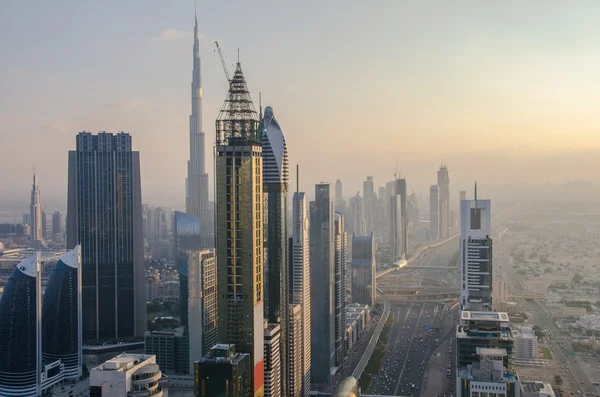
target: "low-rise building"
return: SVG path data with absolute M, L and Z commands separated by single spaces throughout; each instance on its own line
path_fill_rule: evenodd
M 550 383 L 538 381 L 521 381 L 521 397 L 555 397 L 556 395 Z
M 521 327 L 513 327 L 513 336 L 515 340 L 515 358 L 521 360 L 533 360 L 537 359 L 538 340 L 533 330 L 530 326 L 523 326 Z

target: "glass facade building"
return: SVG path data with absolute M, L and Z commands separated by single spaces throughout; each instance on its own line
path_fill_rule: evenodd
M 251 395 L 250 367 L 251 366 L 249 354 L 235 353 L 235 345 L 226 345 L 220 344 L 213 347 L 205 357 L 195 363 L 194 389 L 196 397 L 245 397 Z
M 76 248 L 62 255 L 56 264 L 50 275 L 43 298 L 42 313 L 42 355 L 45 361 L 52 362 L 60 359 L 65 366 L 65 377 L 78 379 L 81 373 L 79 297 L 80 288 L 78 275 L 79 259 L 79 247 Z
M 40 363 L 38 337 L 38 323 L 40 295 L 40 284 L 37 276 L 39 272 L 38 261 L 36 255 L 26 259 L 16 266 L 11 274 L 4 289 L 0 305 L 0 395 L 7 396 L 36 396 L 38 384 L 38 370 Z
M 73 247 L 77 244 L 81 244 L 82 300 L 82 316 L 83 340 L 89 343 L 96 343 L 143 335 L 146 327 L 146 308 L 145 301 L 141 195 L 139 168 L 139 153 L 132 151 L 131 135 L 122 132 L 115 134 L 103 132 L 96 134 L 81 132 L 76 137 L 76 150 L 69 153 L 69 175 L 67 248 Z

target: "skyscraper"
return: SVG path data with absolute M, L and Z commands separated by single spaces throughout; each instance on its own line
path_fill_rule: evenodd
M 437 173 L 437 183 L 439 191 L 439 225 L 438 223 L 439 231 L 439 238 L 447 238 L 450 234 L 450 213 L 449 174 L 446 166 L 442 165 Z
M 467 198 L 467 192 L 465 191 L 460 191 L 459 193 L 460 199 L 459 204 L 460 202 L 460 201 L 468 199 Z
M 205 146 L 205 134 L 202 130 L 202 95 L 201 72 L 201 62 L 199 54 L 199 47 L 198 24 L 196 16 L 195 18 L 193 55 L 193 66 L 191 88 L 191 114 L 189 118 L 190 132 L 190 159 L 188 162 L 188 170 L 186 182 L 186 213 L 196 216 L 200 219 L 202 248 L 212 247 L 214 243 L 213 234 L 210 217 L 211 219 L 208 197 L 208 174 L 206 173 Z
M 335 232 L 335 267 L 334 304 L 335 326 L 335 364 L 337 367 L 341 366 L 345 355 L 345 342 L 344 340 L 346 328 L 346 303 L 345 299 L 346 281 L 346 262 L 347 236 L 344 226 L 344 216 L 340 213 L 336 211 L 334 224 Z
M 352 272 L 351 285 L 352 303 L 368 304 L 372 308 L 375 302 L 376 286 L 375 242 L 373 233 L 367 236 L 362 236 L 352 235 Z
M 245 397 L 252 394 L 252 381 L 250 367 L 252 366 L 249 354 L 237 353 L 235 345 L 219 344 L 213 347 L 207 355 L 195 363 L 194 390 L 195 397 L 211 397 L 215 396 L 232 397 Z M 262 342 L 259 348 L 263 349 Z
M 396 192 L 400 196 L 402 227 L 402 245 L 401 252 L 403 257 L 405 257 L 407 252 L 408 244 L 408 209 L 407 205 L 408 201 L 407 192 L 406 180 L 403 178 L 398 178 L 397 181 L 397 185 Z
M 311 348 L 312 344 L 311 329 L 311 282 L 309 252 L 309 222 L 305 196 L 305 192 L 299 192 L 298 186 L 293 198 L 293 224 L 292 236 L 290 240 L 289 264 L 290 268 L 289 276 L 290 294 L 291 303 L 297 305 L 301 305 L 301 328 L 299 340 L 294 339 L 294 343 L 300 343 L 301 357 L 302 390 L 301 395 L 304 397 L 308 397 L 310 393 L 311 373 Z M 297 182 L 299 179 L 299 175 L 297 175 Z
M 404 251 L 403 244 L 403 234 L 404 224 L 401 212 L 401 197 L 398 193 L 390 197 L 390 237 L 391 259 L 393 264 L 402 259 Z
M 263 286 L 263 223 L 262 132 L 259 128 L 259 121 L 239 61 L 231 81 L 227 97 L 216 121 L 216 175 L 217 237 L 216 242 L 219 304 L 219 342 L 236 345 L 239 351 L 250 355 L 252 396 L 258 397 L 264 395 L 264 353 L 263 349 L 264 335 L 263 321 L 264 317 Z
M 287 325 L 289 321 L 289 300 L 287 268 L 287 241 L 288 237 L 287 222 L 287 198 L 289 178 L 289 166 L 286 142 L 280 126 L 275 118 L 272 106 L 267 106 L 261 123 L 263 130 L 263 185 L 264 191 L 267 196 L 267 237 L 268 297 L 267 305 L 269 323 L 280 323 L 280 340 L 281 390 L 282 395 L 287 395 L 287 329 Z
M 265 376 L 264 397 L 282 397 L 281 376 L 281 371 L 285 368 L 286 372 L 288 367 L 282 368 L 280 360 L 281 360 L 281 350 L 280 346 L 281 342 L 281 328 L 278 323 L 270 324 L 265 320 L 264 331 L 264 337 Z
M 440 214 L 439 189 L 437 185 L 431 185 L 430 190 L 430 217 L 429 234 L 429 238 L 435 240 L 440 238 L 439 220 Z
M 374 190 L 374 184 L 372 176 L 367 176 L 367 180 L 363 182 L 363 193 L 365 213 L 366 227 L 366 233 L 370 233 L 374 231 L 375 226 L 376 206 L 376 196 Z
M 69 153 L 67 248 L 74 248 L 76 244 L 81 244 L 82 311 L 83 342 L 94 343 L 144 335 L 146 327 L 146 304 L 140 171 L 139 153 L 132 151 L 131 135 L 121 132 L 116 134 L 101 132 L 95 135 L 89 132 L 80 132 L 76 139 L 76 150 Z
M 331 371 L 335 364 L 335 319 L 334 315 L 335 293 L 335 262 L 334 215 L 331 184 L 327 183 L 315 184 L 315 201 L 311 202 L 310 211 L 310 234 L 311 297 L 312 333 L 311 368 L 312 372 L 311 377 L 313 382 L 329 382 Z
M 0 364 L 0 396 L 14 396 L 35 397 L 40 395 L 40 377 L 42 365 L 41 348 L 41 333 L 39 327 L 41 316 L 41 279 L 38 255 L 34 255 L 25 259 L 14 268 L 6 284 L 0 303 Z
M 44 293 L 42 311 L 42 358 L 49 363 L 60 359 L 65 369 L 64 374 L 65 378 L 77 380 L 82 375 L 81 334 L 81 315 L 82 311 L 81 298 L 80 247 L 76 246 L 73 250 L 68 251 L 60 257 L 51 273 Z
M 492 311 L 493 263 L 493 257 L 491 233 L 491 200 L 477 200 L 477 187 L 475 186 L 474 200 L 461 200 L 461 231 L 460 235 L 459 260 L 461 286 L 460 291 L 460 302 L 462 310 Z
M 53 213 L 52 222 L 52 233 L 55 234 L 60 234 L 61 232 L 62 218 L 62 214 L 58 211 L 57 211 Z
M 335 206 L 337 207 L 343 200 L 343 187 L 342 183 L 340 179 L 337 179 L 335 185 Z
M 43 240 L 42 215 L 42 207 L 40 201 L 40 192 L 38 184 L 37 179 L 36 173 L 34 171 L 33 177 L 33 181 L 31 193 L 30 214 L 29 218 L 31 230 L 30 235 L 30 239 L 32 243 L 36 242 Z
M 362 236 L 367 234 L 366 226 L 365 211 L 365 201 L 358 191 L 355 197 L 350 198 L 349 203 L 349 211 L 351 223 L 351 227 L 348 232 Z
M 302 397 L 303 381 L 303 364 L 302 349 L 303 343 L 302 320 L 302 312 L 301 305 L 297 304 L 291 304 L 289 308 L 288 341 L 289 341 L 288 352 L 288 367 L 283 369 L 288 372 L 287 378 L 288 380 L 288 396 L 293 397 Z

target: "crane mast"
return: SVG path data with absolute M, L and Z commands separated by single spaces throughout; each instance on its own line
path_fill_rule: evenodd
M 224 57 L 222 53 L 221 47 L 219 45 L 218 41 L 215 40 L 214 42 L 218 51 L 223 68 L 228 82 L 231 82 L 231 79 L 225 62 Z

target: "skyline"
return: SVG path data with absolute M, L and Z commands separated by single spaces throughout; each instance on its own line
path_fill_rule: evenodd
M 230 71 L 238 47 L 255 102 L 262 91 L 263 106 L 273 105 L 285 127 L 291 165 L 299 163 L 304 175 L 300 189 L 309 193 L 318 181 L 342 179 L 346 199 L 353 196 L 367 175 L 373 175 L 377 186 L 393 179 L 395 160 L 400 158 L 400 171 L 409 181 L 410 189 L 434 183 L 438 164 L 448 164 L 455 187 L 465 189 L 476 179 L 490 184 L 559 182 L 581 179 L 598 181 L 600 142 L 594 105 L 598 99 L 600 52 L 591 40 L 600 30 L 594 25 L 600 6 L 593 2 L 580 2 L 576 8 L 558 4 L 541 7 L 531 3 L 478 4 L 467 0 L 452 6 L 433 1 L 417 4 L 381 3 L 376 8 L 363 4 L 323 5 L 314 13 L 315 2 L 269 5 L 269 26 L 255 23 L 263 6 L 199 3 L 200 50 L 203 66 L 205 131 L 209 138 L 207 158 L 214 140 L 214 125 L 227 83 L 212 40 L 220 40 Z M 0 89 L 7 94 L 0 99 L 0 139 L 13 145 L 2 156 L 13 169 L 0 175 L 0 184 L 10 187 L 3 200 L 28 197 L 31 165 L 37 165 L 43 199 L 66 201 L 67 154 L 78 131 L 124 131 L 132 134 L 134 150 L 140 151 L 144 202 L 184 208 L 188 139 L 190 48 L 193 42 L 193 4 L 170 4 L 157 0 L 145 2 L 66 5 L 27 5 L 12 0 L 0 17 L 7 34 L 0 45 L 7 61 L 0 68 Z M 215 178 L 209 160 L 210 198 Z M 111 20 L 111 29 L 89 29 Z M 474 173 L 468 167 L 481 160 L 481 165 Z M 261 61 L 275 55 L 279 62 Z M 382 132 L 375 142 L 372 129 Z

